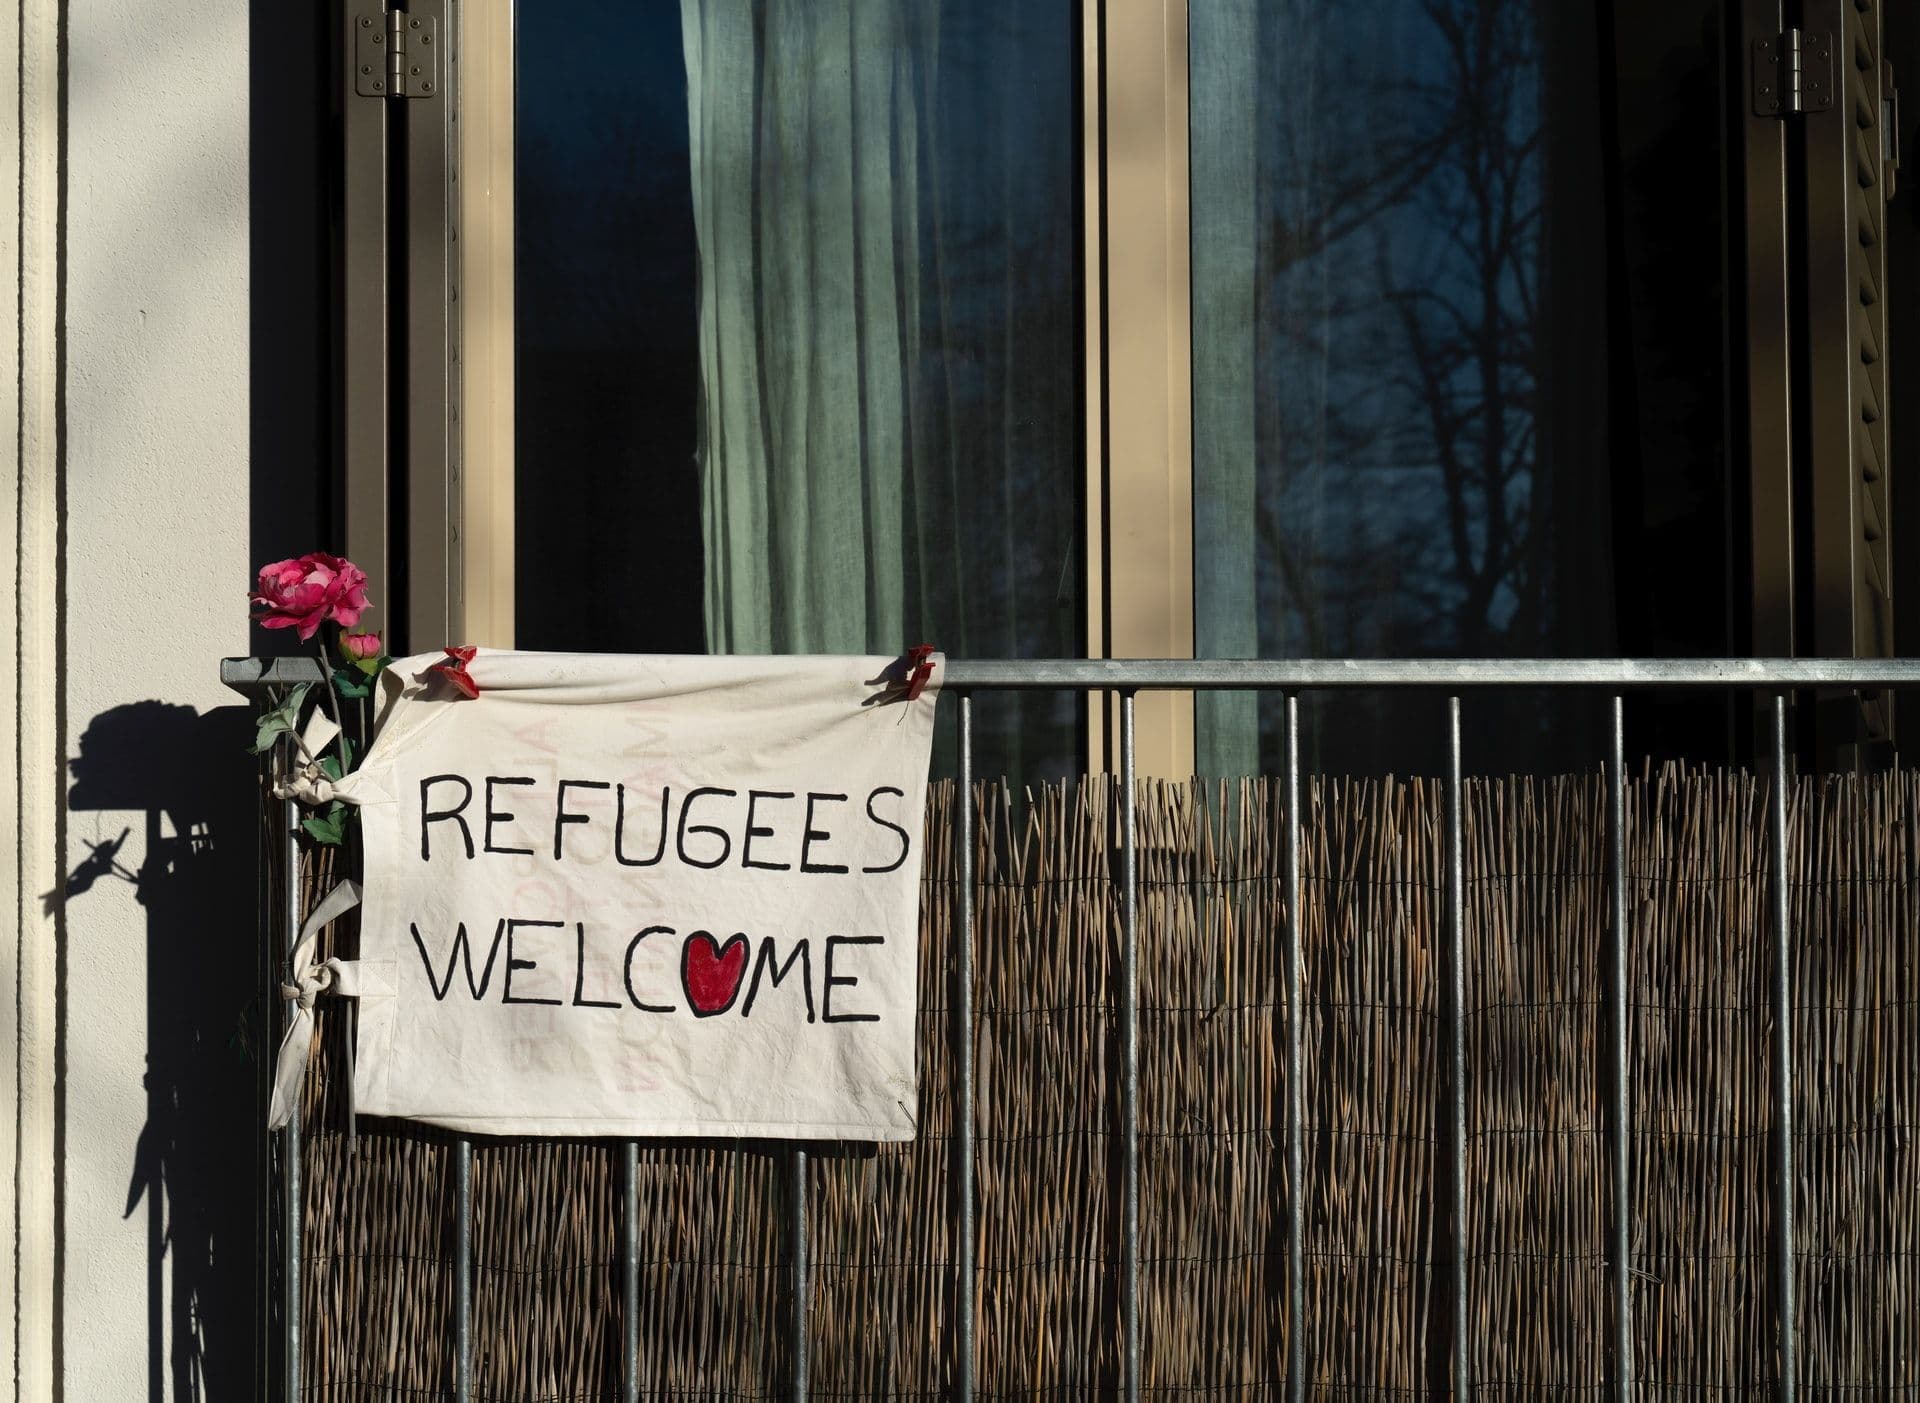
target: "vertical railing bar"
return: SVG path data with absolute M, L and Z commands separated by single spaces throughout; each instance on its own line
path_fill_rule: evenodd
M 1303 1021 L 1305 1012 L 1303 890 L 1301 870 L 1301 795 L 1299 745 L 1298 695 L 1290 692 L 1285 697 L 1285 799 L 1287 821 L 1285 860 L 1286 902 L 1285 946 L 1287 1027 L 1286 1062 L 1287 1098 L 1285 1124 L 1287 1168 L 1290 1193 L 1288 1259 L 1288 1347 L 1287 1392 L 1292 1403 L 1304 1400 L 1304 1236 L 1305 1230 Z
M 285 1246 L 280 1228 L 279 1192 L 282 1181 L 281 1160 L 285 1142 L 278 1135 L 266 1135 L 256 1146 L 254 1224 L 258 1248 L 252 1260 L 255 1310 L 254 1392 L 269 1403 L 279 1397 L 275 1390 L 285 1382 L 278 1371 L 275 1310 L 281 1296 Z M 274 856 L 273 839 L 266 839 L 257 880 L 258 941 L 255 955 L 257 990 L 261 1008 L 271 1008 L 282 979 L 278 927 L 283 918 L 284 902 L 272 886 L 285 864 Z M 256 1061 L 257 1111 L 264 1122 L 271 1099 L 273 1067 L 263 1059 Z M 269 783 L 279 783 L 278 756 L 269 756 Z M 263 831 L 271 818 L 271 810 L 263 807 L 258 815 Z
M 1774 1219 L 1779 1345 L 1779 1396 L 1785 1403 L 1793 1403 L 1797 1393 L 1796 1291 L 1794 1273 L 1795 1202 L 1793 1074 L 1792 1068 L 1791 943 L 1788 872 L 1787 795 L 1789 780 L 1785 693 L 1776 694 L 1773 701 L 1772 733 L 1773 771 L 1770 799 L 1770 836 L 1774 940 L 1772 1072 L 1775 1118 Z
M 357 1039 L 357 1000 L 346 1000 L 343 1012 L 346 1020 L 343 1090 L 345 1099 L 345 1130 L 347 1151 L 350 1158 L 357 1156 L 357 1105 L 354 1085 L 355 1071 L 355 1047 Z
M 472 1191 L 471 1185 L 472 1151 L 471 1141 L 463 1136 L 456 1141 L 454 1151 L 456 1234 L 455 1275 L 455 1403 L 470 1403 L 472 1395 Z
M 1613 1205 L 1613 1264 L 1615 1395 L 1619 1403 L 1629 1403 L 1636 1391 L 1631 1281 L 1631 1111 L 1629 1091 L 1630 1045 L 1628 963 L 1629 937 L 1627 910 L 1624 707 L 1622 694 L 1612 697 L 1609 778 L 1609 862 L 1612 917 L 1608 964 L 1609 1029 L 1613 1131 L 1611 1172 Z
M 1452 1221 L 1450 1275 L 1450 1360 L 1454 1399 L 1468 1399 L 1467 1284 L 1467 1231 L 1465 1209 L 1466 1151 L 1464 953 L 1464 910 L 1465 898 L 1461 718 L 1460 698 L 1456 695 L 1448 700 L 1447 909 L 1444 1004 L 1450 1083 L 1447 1096 L 1450 1181 L 1447 1186 Z
M 283 1380 L 287 1403 L 297 1403 L 301 1395 L 301 1362 L 303 1311 L 303 1207 L 302 1130 L 304 1086 L 293 1095 L 292 1111 L 282 1132 L 284 1276 L 283 1333 Z M 285 885 L 282 953 L 283 979 L 294 982 L 293 958 L 302 919 L 299 842 L 300 822 L 296 800 L 288 799 L 283 804 L 285 836 Z M 283 769 L 291 764 L 283 746 L 279 761 Z M 285 1004 L 284 1017 L 292 1019 L 294 1002 Z
M 1141 1368 L 1139 1181 L 1138 875 L 1137 855 L 1135 695 L 1130 690 L 1121 697 L 1123 860 L 1122 1037 L 1123 1049 L 1123 1279 L 1122 1283 L 1124 1396 L 1128 1403 L 1139 1400 Z
M 957 1177 L 958 1216 L 955 1289 L 959 1353 L 955 1396 L 962 1403 L 972 1399 L 974 1392 L 976 1246 L 975 1241 L 974 1103 L 975 1091 L 973 983 L 974 977 L 975 873 L 975 839 L 973 806 L 972 697 L 962 693 L 959 703 L 958 864 L 960 903 L 955 960 L 954 1030 L 957 1081 L 955 1170 Z
M 349 1161 L 357 1158 L 357 1095 L 355 1087 L 359 1003 L 358 998 L 343 1000 L 345 1024 L 343 1089 L 345 1102 L 345 1136 Z M 355 743 L 358 753 L 364 755 L 367 745 L 366 722 L 366 700 L 361 698 L 360 725 Z M 360 936 L 360 944 L 364 949 L 364 936 Z
M 629 1139 L 621 1143 L 621 1167 L 622 1224 L 621 1228 L 623 1347 L 621 1403 L 638 1403 L 639 1393 L 638 1369 L 639 1311 L 638 1210 L 638 1141 Z
M 790 1153 L 790 1261 L 792 1305 L 790 1325 L 790 1347 L 792 1358 L 792 1397 L 796 1403 L 802 1403 L 809 1395 L 809 1351 L 808 1322 L 810 1299 L 806 1204 L 807 1153 L 797 1144 Z

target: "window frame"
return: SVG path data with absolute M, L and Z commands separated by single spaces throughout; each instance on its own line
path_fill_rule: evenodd
M 1084 337 L 1085 634 L 1088 657 L 1193 657 L 1190 315 L 1187 168 L 1187 0 L 1081 0 Z M 457 352 L 463 414 L 454 423 L 462 478 L 456 576 L 466 582 L 450 609 L 469 641 L 500 648 L 514 646 L 513 200 L 515 21 L 514 0 L 470 0 L 458 8 L 457 80 L 451 90 L 457 134 L 456 299 L 463 308 Z M 1136 706 L 1137 767 L 1141 774 L 1186 777 L 1194 764 L 1192 694 L 1142 695 Z M 1117 763 L 1117 704 L 1090 703 L 1088 760 L 1096 771 Z
M 344 165 L 341 407 L 343 545 L 373 576 L 377 600 L 397 606 L 367 619 L 406 650 L 455 639 L 514 646 L 514 1 L 411 0 L 407 15 L 434 18 L 447 37 L 448 71 L 433 102 L 355 99 L 355 23 L 380 7 L 336 5 Z M 1089 658 L 1194 656 L 1188 0 L 1078 0 L 1081 31 L 1085 619 Z M 1846 104 L 1793 125 L 1743 110 L 1730 137 L 1736 170 L 1729 272 L 1745 283 L 1727 351 L 1739 391 L 1729 427 L 1730 464 L 1749 492 L 1728 529 L 1744 545 L 1750 651 L 1760 654 L 1875 652 L 1893 646 L 1885 563 L 1861 586 L 1860 514 L 1843 393 L 1823 379 L 1818 388 L 1827 421 L 1810 431 L 1805 378 L 1819 350 L 1795 323 L 1789 291 L 1800 286 L 1807 250 L 1848 244 L 1851 225 L 1835 179 Z M 1195 757 L 1192 694 L 1147 694 L 1136 704 L 1138 771 L 1149 776 L 1188 777 Z M 1778 32 L 1782 0 L 1744 0 L 1732 15 L 1735 69 L 1753 36 Z M 1115 769 L 1118 711 L 1095 708 L 1087 717 L 1089 768 Z M 1823 344 L 1847 340 L 1836 297 L 1813 309 Z M 1814 169 L 1820 199 L 1794 198 L 1789 172 Z M 1817 594 L 1825 611 L 1819 637 L 1799 619 Z M 1799 518 L 1815 516 L 1820 526 L 1802 541 Z M 1822 0 L 1819 19 L 1845 8 Z
M 515 523 L 514 500 L 515 361 L 514 175 L 515 7 L 513 0 L 477 0 L 462 7 L 455 93 L 459 173 L 458 282 L 464 307 L 460 340 L 461 403 L 467 410 L 457 425 L 466 486 L 461 502 L 464 589 L 460 606 L 465 638 L 488 647 L 513 648 L 515 637 Z

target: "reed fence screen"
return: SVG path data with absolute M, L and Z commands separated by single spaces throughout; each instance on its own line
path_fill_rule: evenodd
M 1300 779 L 1301 1183 L 1288 1174 L 1287 782 L 1137 783 L 1134 792 L 1138 1087 L 1126 1089 L 1125 784 L 1105 776 L 1013 796 L 992 783 L 973 787 L 973 1262 L 959 1241 L 955 949 L 961 903 L 960 790 L 937 784 L 929 805 L 921 934 L 919 1139 L 899 1146 L 806 1146 L 801 1236 L 788 1146 L 740 1142 L 642 1143 L 634 1152 L 637 1213 L 626 1222 L 621 1143 L 453 1138 L 400 1123 L 362 1120 L 350 1147 L 340 1083 L 349 1013 L 323 1000 L 294 1160 L 280 1166 L 298 1240 L 293 1370 L 306 1400 L 413 1399 L 578 1400 L 787 1397 L 801 1369 L 814 1398 L 952 1397 L 965 1364 L 977 1396 L 1075 1398 L 1123 1394 L 1134 1339 L 1142 1394 L 1167 1398 L 1285 1398 L 1291 1364 L 1309 1397 L 1444 1396 L 1458 1367 L 1476 1396 L 1529 1398 L 1617 1393 L 1613 1152 L 1627 1149 L 1630 1370 L 1642 1397 L 1771 1397 L 1782 1355 L 1777 1271 L 1774 859 L 1768 774 L 1672 768 L 1631 776 L 1623 790 L 1627 1137 L 1612 1124 L 1608 977 L 1613 905 L 1609 776 L 1598 769 L 1556 778 L 1466 778 L 1459 789 L 1463 1178 L 1450 1185 L 1449 806 L 1445 782 Z M 1798 780 L 1786 795 L 1793 1381 L 1812 1397 L 1920 1395 L 1920 940 L 1920 773 Z M 1128 1334 L 1126 1205 L 1130 1145 L 1138 1148 L 1137 1326 Z M 310 853 L 275 894 L 305 907 L 331 879 L 331 853 Z M 1290 1320 L 1289 1255 L 1296 1205 L 1302 1226 L 1298 1339 Z M 461 1175 L 470 1173 L 470 1239 L 457 1233 Z M 962 1280 L 971 1280 L 973 1351 L 964 1350 Z M 351 954 L 351 916 L 325 938 Z M 630 1313 L 636 1378 L 623 1380 Z

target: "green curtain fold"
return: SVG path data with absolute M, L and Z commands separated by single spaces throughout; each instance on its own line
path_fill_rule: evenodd
M 911 501 L 914 355 L 920 341 L 918 276 L 920 73 L 935 5 L 850 0 L 682 0 L 695 220 L 700 249 L 701 435 L 708 646 L 715 652 L 853 652 L 901 647 L 908 627 L 909 547 L 919 533 Z

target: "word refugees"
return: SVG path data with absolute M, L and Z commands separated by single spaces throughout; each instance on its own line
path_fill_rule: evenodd
M 450 839 L 465 856 L 535 856 L 534 834 L 556 863 L 569 860 L 574 831 L 595 823 L 611 824 L 611 853 L 618 866 L 641 870 L 669 860 L 688 869 L 711 870 L 732 864 L 740 869 L 838 876 L 855 870 L 841 849 L 879 837 L 881 850 L 857 866 L 864 875 L 886 874 L 904 866 L 913 842 L 896 806 L 906 797 L 897 786 L 875 786 L 856 809 L 848 793 L 697 786 L 679 791 L 663 785 L 656 797 L 629 794 L 626 784 L 590 779 L 558 779 L 550 795 L 532 776 L 486 776 L 479 787 L 462 774 L 441 774 L 420 780 L 419 852 L 422 863 L 434 861 L 436 835 L 444 852 Z

